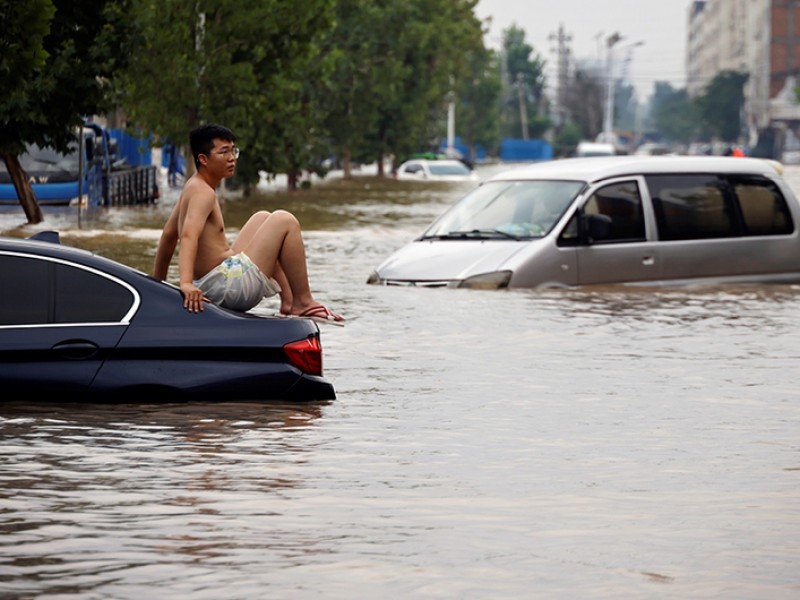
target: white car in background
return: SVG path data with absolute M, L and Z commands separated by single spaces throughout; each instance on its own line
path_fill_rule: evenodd
M 479 181 L 478 175 L 464 163 L 458 160 L 448 159 L 435 160 L 423 159 L 412 159 L 401 164 L 397 171 L 396 177 L 400 180 L 435 181 Z

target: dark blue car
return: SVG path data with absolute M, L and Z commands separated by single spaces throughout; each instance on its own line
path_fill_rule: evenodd
M 273 318 L 229 311 L 209 304 L 198 315 L 184 310 L 179 289 L 125 265 L 84 250 L 59 244 L 57 232 L 47 232 L 28 239 L 0 237 L 0 281 L 4 282 L 0 302 L 0 392 L 6 400 L 34 397 L 52 400 L 172 401 L 192 398 L 307 401 L 335 399 L 335 390 L 322 373 L 322 352 L 319 329 L 314 320 L 299 318 Z

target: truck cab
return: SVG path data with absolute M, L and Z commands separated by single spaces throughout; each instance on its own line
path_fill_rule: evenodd
M 156 167 L 151 165 L 135 165 L 117 158 L 117 141 L 107 129 L 95 123 L 89 122 L 82 127 L 82 137 L 73 143 L 65 155 L 50 148 L 29 144 L 19 159 L 40 205 L 66 205 L 82 203 L 94 206 L 107 206 L 115 204 L 132 204 L 154 202 L 159 196 Z M 0 205 L 14 205 L 20 202 L 4 162 L 0 160 Z

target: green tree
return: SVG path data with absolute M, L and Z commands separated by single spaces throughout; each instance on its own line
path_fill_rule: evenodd
M 474 16 L 475 0 L 392 0 L 383 4 L 365 0 L 338 0 L 336 26 L 324 43 L 326 52 L 335 56 L 335 67 L 326 84 L 328 115 L 327 128 L 342 159 L 346 177 L 349 173 L 349 160 L 377 160 L 380 169 L 385 155 L 392 154 L 397 159 L 432 143 L 442 134 L 442 119 L 447 109 L 448 93 L 459 88 L 470 69 L 464 57 L 483 47 L 481 23 Z
M 28 143 L 51 147 L 64 154 L 77 138 L 77 132 L 83 121 L 82 116 L 103 112 L 108 105 L 107 89 L 108 81 L 129 56 L 130 31 L 125 15 L 128 9 L 127 0 L 84 0 L 77 2 L 70 0 L 0 0 L 3 27 L 0 33 L 0 47 L 3 51 L 0 60 L 0 78 L 4 91 L 0 104 L 0 149 L 29 223 L 39 223 L 42 219 L 41 211 L 17 158 Z
M 471 52 L 483 47 L 483 31 L 481 23 L 474 15 L 475 0 L 411 0 L 404 2 L 394 1 L 386 15 L 390 22 L 402 24 L 393 38 L 388 38 L 396 65 L 393 71 L 400 75 L 395 84 L 385 89 L 379 107 L 379 115 L 374 143 L 379 160 L 385 153 L 391 153 L 397 159 L 417 150 L 442 135 L 442 116 L 446 114 L 450 93 L 459 87 L 462 78 L 469 76 L 468 62 L 463 59 Z
M 503 31 L 503 51 L 505 59 L 504 72 L 506 77 L 504 84 L 506 92 L 502 112 L 502 135 L 509 137 L 521 137 L 525 139 L 539 137 L 552 125 L 544 111 L 539 111 L 543 104 L 543 94 L 546 83 L 544 72 L 544 61 L 525 40 L 525 31 L 514 25 Z
M 376 130 L 381 99 L 403 74 L 391 49 L 392 25 L 384 14 L 382 6 L 370 0 L 337 0 L 335 23 L 322 42 L 322 53 L 331 58 L 331 70 L 318 87 L 317 104 L 325 109 L 325 130 L 330 136 L 331 149 L 340 158 L 345 178 L 351 178 L 352 161 L 370 160 L 377 152 L 367 141 L 367 134 Z
M 475 159 L 476 145 L 480 144 L 488 149 L 495 149 L 499 142 L 499 101 L 501 88 L 499 62 L 498 54 L 481 46 L 468 53 L 464 62 L 468 69 L 467 73 L 462 77 L 456 90 L 457 101 L 456 116 L 457 131 L 461 132 L 463 140 L 470 154 L 466 158 L 472 163 Z
M 742 125 L 741 116 L 744 105 L 744 86 L 748 79 L 748 74 L 735 71 L 725 70 L 715 76 L 698 99 L 696 103 L 700 118 L 711 134 L 719 139 L 732 142 L 737 140 L 742 132 Z
M 559 131 L 555 138 L 554 149 L 557 156 L 564 157 L 570 156 L 575 150 L 580 141 L 585 138 L 579 125 L 573 122 L 567 122 Z
M 673 141 L 687 143 L 695 139 L 701 139 L 707 136 L 707 131 L 704 132 L 696 104 L 689 97 L 686 89 L 675 89 L 667 82 L 656 82 L 655 91 L 651 99 L 650 116 L 654 129 L 668 139 Z
M 617 129 L 624 130 L 631 132 L 636 131 L 639 105 L 634 87 L 628 84 L 618 83 L 615 87 L 614 116 L 614 124 Z
M 243 151 L 237 169 L 237 181 L 248 188 L 258 180 L 259 174 L 294 173 L 308 161 L 313 151 L 313 142 L 322 117 L 314 104 L 308 86 L 324 73 L 325 61 L 320 59 L 317 39 L 331 27 L 333 0 L 305 0 L 301 10 L 290 0 L 201 0 L 193 4 L 180 0 L 136 0 L 132 16 L 136 21 L 140 47 L 136 60 L 120 80 L 118 97 L 130 123 L 184 144 L 192 127 L 204 123 L 217 122 L 232 128 Z
M 603 80 L 595 75 L 591 70 L 579 67 L 576 71 L 575 76 L 568 86 L 566 97 L 567 121 L 575 124 L 579 129 L 582 139 L 594 140 L 603 128 L 603 112 L 606 98 L 605 85 Z M 564 146 L 561 151 L 567 151 Z

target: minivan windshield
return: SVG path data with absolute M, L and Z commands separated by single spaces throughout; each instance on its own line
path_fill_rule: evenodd
M 527 181 L 497 181 L 484 183 L 453 206 L 431 225 L 420 239 L 526 239 L 544 236 L 551 230 L 586 184 L 579 181 L 531 180 Z

